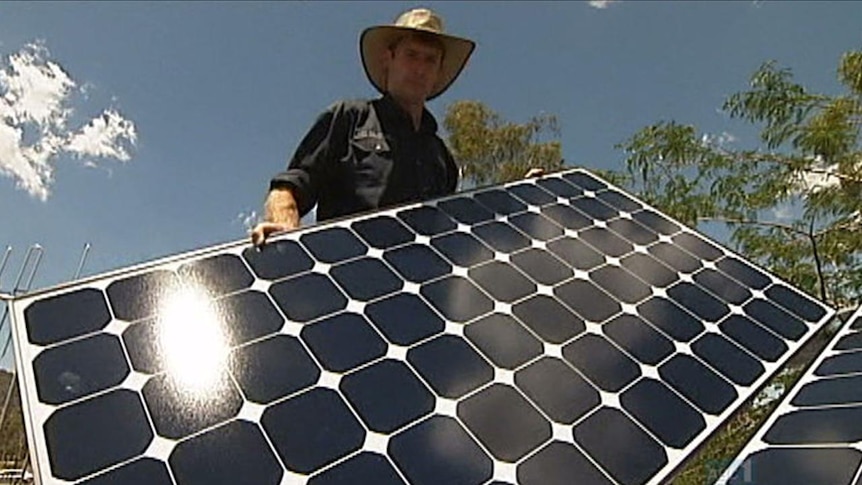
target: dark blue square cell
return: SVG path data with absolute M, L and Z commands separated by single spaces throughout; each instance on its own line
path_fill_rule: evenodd
M 266 294 L 255 290 L 250 290 L 227 296 L 215 302 L 216 311 L 223 331 L 232 347 L 278 332 L 284 324 L 284 320 Z
M 95 477 L 80 483 L 83 485 L 113 485 L 117 484 L 130 485 L 174 485 L 170 476 L 165 462 L 150 458 L 141 458 L 126 464 L 125 464 L 106 473 L 100 474 Z
M 642 363 L 650 365 L 656 365 L 675 351 L 674 343 L 639 317 L 632 315 L 624 314 L 615 318 L 602 326 L 602 332 L 623 349 Z
M 360 220 L 351 224 L 351 228 L 368 244 L 373 247 L 379 249 L 386 249 L 406 243 L 411 242 L 415 239 L 415 234 L 412 232 L 403 224 L 396 219 L 388 216 L 379 216 L 371 218 Z
M 456 265 L 463 267 L 469 267 L 489 260 L 494 257 L 494 252 L 473 236 L 469 234 L 461 232 L 456 232 L 437 237 L 431 239 L 431 245 L 442 254 Z
M 631 213 L 642 208 L 641 204 L 621 192 L 614 190 L 602 190 L 596 193 L 597 198 L 606 204 L 619 210 Z
M 503 215 L 509 215 L 524 211 L 527 209 L 526 205 L 502 190 L 496 189 L 492 189 L 479 192 L 474 194 L 474 198 L 480 203 L 496 213 Z
M 579 237 L 603 254 L 607 256 L 616 257 L 620 257 L 633 251 L 633 247 L 631 243 L 618 236 L 614 232 L 598 226 L 594 226 L 579 233 Z
M 857 474 L 862 458 L 862 454 L 857 450 L 845 447 L 818 448 L 814 447 L 796 447 L 794 448 L 768 448 L 751 454 L 740 467 L 736 469 L 727 483 L 731 485 L 747 485 L 755 483 L 759 485 L 784 485 L 793 483 L 804 484 L 850 484 Z M 858 479 L 854 485 L 860 485 Z
M 714 415 L 720 415 L 738 396 L 735 388 L 703 364 L 689 355 L 677 354 L 659 367 L 659 373 L 664 381 L 668 383 L 685 397 L 705 412 Z
M 543 357 L 515 373 L 515 384 L 552 419 L 557 423 L 571 424 L 601 403 L 600 395 L 598 391 L 568 365 L 561 360 L 549 357 Z
M 489 312 L 493 310 L 494 306 L 493 301 L 486 296 L 470 281 L 460 276 L 450 276 L 443 279 L 426 284 L 421 287 L 420 292 L 439 311 L 448 319 L 457 322 L 465 322 Z
M 243 402 L 242 397 L 225 371 L 212 371 L 219 373 L 203 387 L 196 388 L 183 381 L 168 374 L 163 374 L 150 378 L 142 390 L 143 397 L 157 433 L 161 436 L 171 439 L 181 439 L 206 428 L 226 421 L 238 414 Z
M 165 297 L 177 289 L 179 283 L 175 272 L 164 270 L 155 270 L 150 272 L 136 275 L 114 281 L 107 286 L 106 292 L 112 309 L 116 318 L 128 321 L 134 321 L 154 315 Z
M 796 341 L 805 335 L 808 330 L 807 325 L 796 317 L 769 301 L 761 299 L 753 299 L 743 306 L 746 315 L 783 337 L 792 340 Z
M 235 349 L 231 354 L 230 363 L 231 373 L 236 380 L 246 399 L 257 403 L 266 404 L 287 396 L 313 385 L 319 379 L 320 371 L 308 353 L 295 337 L 281 334 Z M 304 331 L 312 328 L 307 326 Z
M 378 330 L 390 341 L 398 345 L 407 346 L 438 333 L 444 329 L 444 321 L 422 299 L 415 295 L 407 293 L 399 293 L 370 304 L 365 308 L 365 313 Z
M 701 322 L 671 301 L 660 297 L 653 297 L 638 305 L 637 309 L 639 315 L 654 326 L 674 339 L 685 342 L 689 341 L 701 333 L 705 328 Z
M 367 248 L 363 242 L 347 229 L 339 227 L 333 227 L 303 234 L 299 237 L 300 241 L 316 260 L 326 263 L 331 264 L 350 259 L 366 254 Z
M 74 337 L 84 335 L 102 329 L 110 322 L 111 318 L 104 295 L 100 290 L 87 288 L 37 301 L 33 303 L 25 309 L 24 314 L 29 342 L 38 345 L 46 345 L 56 343 Z
M 642 253 L 634 253 L 624 257 L 621 261 L 621 265 L 626 269 L 644 281 L 655 287 L 665 288 L 679 279 L 678 274 L 652 257 Z
M 497 261 L 493 261 L 473 268 L 468 271 L 468 276 L 495 299 L 500 301 L 511 302 L 521 299 L 535 292 L 537 288 L 535 284 L 510 265 Z
M 594 334 L 587 334 L 563 348 L 563 357 L 595 384 L 606 391 L 617 392 L 641 375 L 640 368 L 635 362 L 601 336 Z
M 541 210 L 542 214 L 562 227 L 572 230 L 580 230 L 593 225 L 593 221 L 582 213 L 574 209 L 567 205 L 559 204 L 544 206 Z
M 338 289 L 327 276 L 317 273 L 309 273 L 273 284 L 269 289 L 270 294 L 284 313 L 291 321 L 306 322 L 342 309 L 346 307 L 347 299 Z
M 547 191 L 532 183 L 525 182 L 507 187 L 509 192 L 528 204 L 536 206 L 541 206 L 557 202 L 556 201 L 556 197 Z
M 595 198 L 591 197 L 579 197 L 571 200 L 570 202 L 571 206 L 596 220 L 607 221 L 618 216 L 619 212 L 614 208 L 607 205 Z
M 738 315 L 732 315 L 719 324 L 720 331 L 738 344 L 762 359 L 771 362 L 776 362 L 788 349 L 787 345 L 783 340 L 748 318 Z
M 451 272 L 453 267 L 428 246 L 417 244 L 410 244 L 384 253 L 383 258 L 391 265 L 408 281 L 420 283 L 442 276 Z
M 542 178 L 536 181 L 536 185 L 554 194 L 559 197 L 568 198 L 579 196 L 583 194 L 583 190 L 579 187 L 568 183 L 557 177 L 545 177 L 547 178 Z
M 600 322 L 620 312 L 622 308 L 618 301 L 590 282 L 576 279 L 563 284 L 554 289 L 554 294 L 565 304 L 583 318 L 595 322 Z
M 567 341 L 585 330 L 585 325 L 582 319 L 573 313 L 554 299 L 545 295 L 536 295 L 513 306 L 512 313 L 538 336 L 548 342 L 559 344 Z
M 300 335 L 302 340 L 306 342 L 323 366 L 330 371 L 342 372 L 352 369 L 384 355 L 387 349 L 386 344 L 362 316 L 354 313 L 344 312 L 304 327 Z
M 49 348 L 40 353 L 33 362 L 37 393 L 40 401 L 50 404 L 60 404 L 107 389 L 121 383 L 130 372 L 118 337 L 109 334 L 101 333 L 88 338 Z
M 408 361 L 430 385 L 438 395 L 453 399 L 460 397 L 492 380 L 494 376 L 494 369 L 461 338 L 451 335 L 443 335 L 413 348 L 407 354 Z
M 731 278 L 718 271 L 710 269 L 705 269 L 695 274 L 693 278 L 695 282 L 714 294 L 724 301 L 736 305 L 740 305 L 753 296 L 751 292 Z
M 764 292 L 768 298 L 789 311 L 798 317 L 811 322 L 817 322 L 826 314 L 826 310 L 819 304 L 806 295 L 781 284 L 775 284 Z
M 607 185 L 594 177 L 583 172 L 573 172 L 562 175 L 562 178 L 567 181 L 586 190 L 593 191 L 593 192 L 607 188 Z
M 122 337 L 133 368 L 140 373 L 155 374 L 162 370 L 164 363 L 164 356 L 160 339 L 161 328 L 158 319 L 150 318 L 132 324 L 124 330 Z
M 714 333 L 707 333 L 692 344 L 692 351 L 728 379 L 739 385 L 748 386 L 752 384 L 765 372 L 765 368 L 759 361 L 724 337 Z
M 388 449 L 389 454 L 411 484 L 477 484 L 484 483 L 491 478 L 493 471 L 493 462 L 454 418 L 435 415 L 401 432 L 390 439 Z
M 203 288 L 212 296 L 218 296 L 247 288 L 253 283 L 254 277 L 240 257 L 232 254 L 220 254 L 182 265 L 178 270 L 179 276 L 183 279 L 184 283 Z
M 458 197 L 439 202 L 438 207 L 455 220 L 466 225 L 473 225 L 482 222 L 493 220 L 495 216 L 491 211 L 471 197 Z
M 696 285 L 686 282 L 680 282 L 667 289 L 667 295 L 678 304 L 704 320 L 712 322 L 717 322 L 730 313 L 729 307 L 723 302 Z
M 297 396 L 268 407 L 261 418 L 261 424 L 285 466 L 289 469 L 300 473 L 309 474 L 361 448 L 365 439 L 365 430 L 336 391 L 324 388 L 314 388 Z
M 473 233 L 489 246 L 497 251 L 507 253 L 511 253 L 530 246 L 530 239 L 509 225 L 505 223 L 497 221 L 493 221 L 476 226 L 472 229 Z
M 661 382 L 647 378 L 639 381 L 620 395 L 620 401 L 624 409 L 639 421 L 666 445 L 678 449 L 682 449 L 690 443 L 698 434 L 706 428 L 706 423 L 699 411 L 687 403 Z
M 126 390 L 115 390 L 57 410 L 45 421 L 44 428 L 47 453 L 51 458 L 52 475 L 63 480 L 73 481 L 108 467 L 130 459 L 144 452 L 152 440 L 153 436 L 144 407 L 137 392 Z
M 658 235 L 641 225 L 629 219 L 620 218 L 612 221 L 608 222 L 608 228 L 615 233 L 621 236 L 625 239 L 631 242 L 642 246 L 646 246 L 658 240 Z
M 435 404 L 435 397 L 417 378 L 403 362 L 390 359 L 385 359 L 347 375 L 340 382 L 340 389 L 363 421 L 371 430 L 382 433 L 390 433 L 420 418 L 433 411 Z
M 509 369 L 514 369 L 543 353 L 543 344 L 522 325 L 509 315 L 500 313 L 493 313 L 466 326 L 464 332 L 465 336 L 497 366 Z
M 509 462 L 515 462 L 531 451 L 537 448 L 551 437 L 551 427 L 548 421 L 513 388 L 502 384 L 494 384 L 457 403 L 457 414 L 462 421 L 496 458 Z
M 367 301 L 400 290 L 404 282 L 396 275 L 382 262 L 378 259 L 367 257 L 356 260 L 334 266 L 330 269 L 330 274 L 352 299 Z
M 362 452 L 311 478 L 307 484 L 312 485 L 354 485 L 363 484 L 386 485 L 404 485 L 403 481 L 385 456 L 371 452 Z
M 732 257 L 724 257 L 716 262 L 717 268 L 729 276 L 749 287 L 756 289 L 763 289 L 773 281 L 765 274 L 740 260 Z
M 187 485 L 209 485 L 219 483 L 242 483 L 276 485 L 280 482 L 284 472 L 271 450 L 257 425 L 247 421 L 237 420 L 218 427 L 179 443 L 170 455 L 168 461 L 178 484 Z
M 672 235 L 682 230 L 679 226 L 672 222 L 667 218 L 651 210 L 645 209 L 632 214 L 632 218 L 639 223 L 651 229 L 660 234 L 667 235 Z
M 451 231 L 457 228 L 457 224 L 444 213 L 435 207 L 427 206 L 422 206 L 405 210 L 398 212 L 397 217 L 399 218 L 416 232 L 425 236 L 432 236 Z
M 574 428 L 574 436 L 577 443 L 618 482 L 627 485 L 644 484 L 668 463 L 668 458 L 663 447 L 619 410 L 605 407 L 594 413 Z
M 561 236 L 565 233 L 563 229 L 542 215 L 531 212 L 527 212 L 509 217 L 509 222 L 520 230 L 534 239 L 542 241 L 547 241 Z
M 633 304 L 638 302 L 651 295 L 651 288 L 636 278 L 630 273 L 622 268 L 614 266 L 605 266 L 591 272 L 589 278 L 599 286 L 622 302 Z
M 511 261 L 515 266 L 526 274 L 535 281 L 543 285 L 552 286 L 573 276 L 573 271 L 566 264 L 551 253 L 541 249 L 535 248 L 529 248 L 511 256 Z
M 565 262 L 572 268 L 583 270 L 589 270 L 598 266 L 605 262 L 604 256 L 593 248 L 578 239 L 567 237 L 563 237 L 550 242 L 547 245 L 548 250 Z
M 573 477 L 577 477 L 578 483 L 594 485 L 612 485 L 612 482 L 581 451 L 571 444 L 560 441 L 553 441 L 545 447 L 522 462 L 517 469 L 517 476 L 519 485 L 572 485 Z
M 699 269 L 703 266 L 701 261 L 674 245 L 664 242 L 658 242 L 647 249 L 649 254 L 676 271 L 683 273 L 692 273 Z
M 724 256 L 724 252 L 701 237 L 696 236 L 690 233 L 680 233 L 672 238 L 673 242 L 694 255 L 703 260 L 714 261 Z
M 258 247 L 250 247 L 243 251 L 242 255 L 257 277 L 269 280 L 274 280 L 288 277 L 311 269 L 314 263 L 305 250 L 296 241 L 288 240 L 277 240 Z

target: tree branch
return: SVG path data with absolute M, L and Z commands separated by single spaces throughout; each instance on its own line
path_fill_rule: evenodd
M 788 225 L 774 222 L 744 219 L 728 218 L 715 216 L 713 217 L 700 217 L 696 220 L 699 222 L 722 222 L 732 224 L 745 224 L 776 228 L 808 238 L 810 234 L 807 232 Z
M 810 223 L 808 237 L 810 241 L 812 250 L 813 259 L 814 259 L 821 299 L 824 303 L 828 303 L 825 283 L 823 275 L 822 266 L 818 250 L 818 245 L 814 231 L 814 220 L 813 217 Z

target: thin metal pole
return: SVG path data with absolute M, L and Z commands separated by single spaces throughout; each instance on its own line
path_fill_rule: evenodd
M 29 248 L 21 267 L 12 291 L 12 296 L 29 291 L 36 272 L 39 266 L 43 252 L 42 246 L 35 244 Z M 12 334 L 10 325 L 10 330 L 8 334 L 2 350 L 0 353 L 0 361 L 6 355 L 11 343 Z M 9 306 L 7 302 L 5 306 L 2 317 L 0 317 L 0 330 L 2 330 L 9 316 Z M 23 287 L 22 282 L 26 270 L 29 265 L 31 267 L 31 271 Z M 31 258 L 35 258 L 33 264 L 30 263 Z
M 10 255 L 12 251 L 12 247 L 11 246 L 7 246 L 3 256 L 2 263 L 0 263 L 0 277 L 2 277 L 2 275 L 8 261 Z
M 79 278 L 89 252 L 91 246 L 90 243 L 86 243 L 83 250 L 78 267 L 72 279 L 77 279 Z

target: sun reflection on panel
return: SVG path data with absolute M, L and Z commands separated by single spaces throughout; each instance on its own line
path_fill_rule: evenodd
M 159 342 L 167 372 L 181 389 L 194 393 L 205 392 L 217 383 L 225 365 L 229 349 L 221 318 L 211 300 L 203 289 L 195 286 L 184 286 L 166 295 L 160 306 L 159 317 Z

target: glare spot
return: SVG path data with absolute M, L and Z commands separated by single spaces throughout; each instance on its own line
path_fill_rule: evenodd
M 173 292 L 164 299 L 159 313 L 160 341 L 167 372 L 182 389 L 192 392 L 205 391 L 216 385 L 224 368 L 229 351 L 221 320 L 212 302 L 203 289 L 192 287 L 184 287 Z

